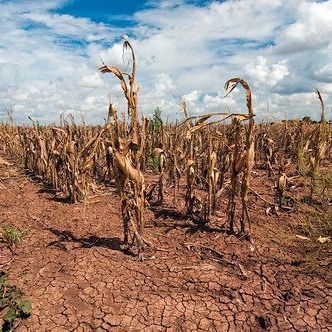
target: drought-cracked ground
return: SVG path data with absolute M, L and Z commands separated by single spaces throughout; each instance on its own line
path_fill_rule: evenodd
M 302 253 L 295 251 L 296 243 L 304 240 L 294 239 L 288 247 L 276 229 L 282 228 L 291 237 L 292 228 L 288 226 L 296 216 L 296 212 L 283 212 L 279 215 L 266 216 L 264 204 L 252 204 L 254 246 L 247 241 L 214 229 L 196 227 L 191 221 L 172 217 L 166 213 L 159 213 L 158 217 L 149 211 L 146 218 L 146 236 L 158 250 L 151 251 L 149 259 L 142 262 L 121 248 L 122 231 L 119 200 L 114 194 L 97 197 L 88 205 L 84 215 L 82 204 L 72 205 L 53 199 L 54 195 L 42 189 L 41 184 L 35 183 L 18 172 L 1 181 L 0 196 L 0 223 L 11 223 L 27 232 L 15 250 L 14 260 L 8 265 L 11 281 L 21 286 L 32 301 L 33 306 L 32 315 L 18 325 L 18 331 L 229 331 L 332 331 L 332 292 L 321 277 L 304 274 L 299 268 Z M 0 260 L 4 260 L 6 255 L 2 254 Z

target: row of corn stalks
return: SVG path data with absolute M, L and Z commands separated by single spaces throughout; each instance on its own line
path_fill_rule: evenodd
M 116 185 L 120 196 L 124 235 L 124 242 L 129 245 L 135 244 L 140 251 L 149 243 L 144 237 L 144 211 L 147 205 L 168 205 L 165 193 L 172 192 L 172 204 L 200 223 L 208 223 L 218 214 L 223 201 L 225 201 L 225 229 L 231 233 L 238 230 L 243 233 L 250 231 L 250 218 L 248 206 L 251 174 L 255 168 L 265 169 L 268 176 L 276 179 L 279 195 L 283 195 L 287 179 L 287 166 L 295 165 L 297 173 L 311 178 L 311 197 L 315 194 L 314 190 L 320 167 L 332 162 L 332 144 L 331 125 L 326 122 L 322 95 L 317 91 L 321 109 L 321 121 L 317 123 L 300 120 L 255 124 L 250 86 L 243 79 L 235 78 L 230 80 L 224 85 L 229 94 L 238 85 L 243 86 L 246 97 L 246 113 L 214 113 L 191 118 L 185 101 L 180 103 L 185 119 L 174 124 L 164 124 L 161 120 L 140 118 L 138 110 L 139 87 L 136 82 L 136 58 L 131 44 L 125 40 L 124 47 L 130 51 L 132 63 L 131 73 L 127 74 L 114 67 L 103 65 L 100 69 L 102 73 L 110 73 L 118 79 L 127 103 L 127 114 L 121 119 L 114 105 L 110 103 L 107 124 L 103 126 L 76 125 L 73 119 L 61 119 L 60 125 L 41 126 L 34 122 L 29 126 L 15 126 L 11 118 L 8 124 L 0 124 L 0 141 L 3 152 L 46 182 L 57 192 L 73 203 L 80 201 L 86 202 L 89 195 L 103 183 Z M 148 186 L 143 176 L 153 171 L 154 175 Z M 180 208 L 181 197 L 184 203 Z

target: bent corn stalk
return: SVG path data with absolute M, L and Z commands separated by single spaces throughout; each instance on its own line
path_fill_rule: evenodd
M 150 244 L 143 238 L 144 222 L 144 211 L 146 206 L 144 177 L 140 169 L 140 160 L 144 152 L 144 148 L 146 133 L 147 122 L 143 122 L 143 132 L 139 133 L 138 112 L 138 97 L 139 87 L 135 80 L 136 70 L 137 65 L 133 48 L 129 41 L 125 40 L 123 45 L 124 49 L 128 49 L 131 51 L 132 69 L 130 74 L 123 73 L 117 67 L 108 66 L 104 64 L 99 70 L 103 73 L 112 73 L 120 80 L 120 84 L 127 102 L 127 112 L 130 119 L 129 128 L 123 132 L 121 137 L 120 125 L 115 107 L 111 103 L 109 109 L 109 117 L 112 117 L 113 123 L 111 132 L 112 140 L 110 151 L 115 162 L 117 177 L 117 186 L 120 192 L 121 198 L 122 214 L 124 230 L 124 243 L 129 245 L 129 227 L 131 224 L 133 231 L 132 244 L 137 243 L 139 251 L 143 250 L 145 244 Z M 128 79 L 124 78 L 128 75 Z M 141 139 L 139 140 L 140 133 Z

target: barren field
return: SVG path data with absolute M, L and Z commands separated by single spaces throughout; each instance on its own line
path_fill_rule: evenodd
M 123 235 L 120 202 L 112 187 L 106 187 L 92 198 L 85 209 L 82 203 L 70 204 L 55 198 L 54 193 L 34 178 L 11 166 L 2 178 L 0 192 L 1 224 L 10 223 L 19 229 L 26 230 L 23 239 L 14 249 L 14 256 L 7 250 L 2 250 L 0 258 L 2 268 L 10 272 L 10 281 L 21 286 L 32 302 L 32 313 L 30 317 L 20 322 L 16 331 L 241 331 L 332 331 L 331 309 L 332 299 L 330 266 L 331 260 L 331 247 L 329 243 L 321 244 L 297 236 L 299 220 L 315 209 L 306 204 L 297 204 L 290 210 L 280 211 L 276 214 L 267 213 L 265 201 L 273 200 L 273 183 L 263 172 L 255 171 L 253 175 L 252 186 L 260 197 L 251 193 L 248 198 L 252 219 L 252 241 L 225 234 L 220 227 L 224 222 L 222 217 L 207 226 L 198 225 L 168 207 L 159 206 L 148 209 L 146 218 L 145 237 L 154 244 L 147 252 L 143 261 L 122 246 Z M 307 189 L 303 178 L 297 178 L 294 184 L 294 192 L 303 194 Z M 318 249 L 319 257 L 311 257 Z

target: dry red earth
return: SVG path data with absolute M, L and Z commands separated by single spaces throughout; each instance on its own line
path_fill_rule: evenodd
M 324 281 L 324 276 L 309 276 L 298 269 L 301 262 L 300 239 L 296 239 L 293 225 L 301 213 L 300 208 L 267 216 L 265 212 L 266 204 L 254 195 L 250 196 L 254 246 L 245 240 L 225 234 L 218 229 L 198 227 L 192 222 L 167 213 L 159 207 L 159 215 L 149 211 L 146 217 L 146 236 L 158 250 L 149 250 L 149 258 L 142 262 L 135 256 L 123 250 L 121 245 L 122 233 L 119 199 L 114 193 L 96 198 L 88 205 L 84 216 L 82 204 L 71 205 L 54 198 L 54 193 L 43 190 L 43 185 L 25 176 L 18 170 L 11 169 L 9 178 L 2 178 L 0 192 L 0 224 L 11 223 L 17 227 L 26 230 L 26 234 L 15 250 L 14 260 L 6 268 L 10 273 L 10 281 L 21 286 L 32 301 L 32 315 L 18 326 L 18 331 L 231 331 L 332 331 L 331 307 L 332 291 Z M 254 189 L 268 200 L 273 200 L 273 185 L 266 177 L 256 174 L 254 178 Z M 3 253 L 0 262 L 6 259 Z

